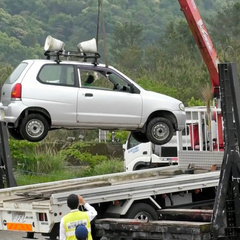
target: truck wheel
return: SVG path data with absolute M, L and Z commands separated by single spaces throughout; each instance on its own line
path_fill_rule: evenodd
M 148 123 L 147 128 L 147 130 L 146 135 L 149 140 L 150 141 L 155 144 L 162 145 L 168 143 L 171 139 L 173 137 L 174 131 L 172 123 L 167 119 L 162 117 L 156 117 L 158 118 L 154 118 Z
M 19 140 L 24 140 L 24 139 L 20 132 L 19 128 L 8 128 L 9 133 L 14 139 Z
M 59 225 L 60 225 L 59 223 L 55 223 L 50 233 L 42 233 L 42 236 L 47 236 L 51 238 L 46 238 L 44 239 L 57 240 L 59 236 Z
M 131 133 L 134 139 L 141 143 L 145 143 L 150 141 L 148 139 L 146 135 L 146 134 L 139 131 L 132 131 Z
M 46 136 L 48 132 L 49 126 L 49 125 L 46 119 L 42 115 L 38 114 L 30 114 L 26 116 L 25 116 L 20 124 L 20 132 L 24 139 L 25 139 L 31 142 L 37 142 L 43 140 Z
M 147 204 L 143 203 L 139 203 L 132 205 L 132 206 L 129 210 L 125 216 L 125 218 L 134 219 L 144 220 L 146 221 L 153 220 L 157 220 L 158 218 L 158 216 L 156 210 L 151 206 Z

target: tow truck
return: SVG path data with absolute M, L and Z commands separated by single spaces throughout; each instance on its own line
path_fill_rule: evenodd
M 238 186 L 239 176 L 238 172 L 239 158 L 235 143 L 232 138 L 236 130 L 240 130 L 238 124 L 239 120 L 238 101 L 229 98 L 233 96 L 240 96 L 235 93 L 231 83 L 224 85 L 229 79 L 236 79 L 236 69 L 231 67 L 232 65 L 225 64 L 220 72 L 223 111 L 225 136 L 225 146 L 224 159 L 222 168 L 223 151 L 194 151 L 189 153 L 185 151 L 179 151 L 179 164 L 174 166 L 143 170 L 136 172 L 112 174 L 54 182 L 7 188 L 0 191 L 0 230 L 18 231 L 29 232 L 28 237 L 33 237 L 34 232 L 39 232 L 55 240 L 58 235 L 58 228 L 61 217 L 68 212 L 66 200 L 70 193 L 82 194 L 88 202 L 96 207 L 98 211 L 98 219 L 93 224 L 96 228 L 96 236 L 108 236 L 103 226 L 107 226 L 105 217 L 112 216 L 117 222 L 117 217 L 145 220 L 145 223 L 159 218 L 157 212 L 163 208 L 196 208 L 212 206 L 214 199 L 213 218 L 213 235 L 216 240 L 221 234 L 234 239 L 239 239 L 239 195 Z M 194 16 L 200 16 L 196 7 L 194 0 L 178 0 L 190 24 L 190 29 L 194 28 L 191 24 L 198 27 L 194 31 L 197 38 L 202 38 L 196 42 L 203 48 L 203 55 L 206 55 L 206 50 L 211 48 L 206 30 L 200 19 L 195 19 Z M 219 97 L 219 77 L 214 73 L 213 92 Z M 218 72 L 217 62 L 211 50 L 207 55 L 211 55 L 210 61 L 214 71 Z M 200 165 L 197 169 L 188 168 L 193 163 Z M 228 109 L 234 109 L 235 125 L 232 118 L 233 112 Z M 216 170 L 210 171 L 213 163 Z M 132 229 L 138 224 L 131 220 L 134 225 Z M 224 144 L 223 138 L 218 144 Z M 221 233 L 221 228 L 227 231 Z M 118 237 L 125 237 L 119 233 Z M 235 78 L 231 75 L 233 71 Z M 230 88 L 232 94 L 229 95 Z

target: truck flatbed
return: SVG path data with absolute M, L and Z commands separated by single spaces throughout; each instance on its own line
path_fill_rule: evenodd
M 109 240 L 118 239 L 125 239 L 123 238 L 132 239 L 145 239 L 170 240 L 174 239 L 183 240 L 191 239 L 198 240 L 211 240 L 211 230 L 212 226 L 211 222 L 203 222 L 181 221 L 169 221 L 165 220 L 157 221 L 153 221 L 147 222 L 134 219 L 118 219 L 108 218 L 106 219 L 102 219 L 96 220 L 97 236 L 100 237 L 104 237 Z
M 73 193 L 82 195 L 86 201 L 93 205 L 97 205 L 118 202 L 122 202 L 121 206 L 110 205 L 106 209 L 106 213 L 126 213 L 133 203 L 142 199 L 149 200 L 160 210 L 161 207 L 154 199 L 163 194 L 172 194 L 180 192 L 188 192 L 194 189 L 213 188 L 218 185 L 219 177 L 219 171 L 201 173 L 197 174 L 185 174 L 184 171 L 177 166 L 166 167 L 139 171 L 131 173 L 127 172 L 75 179 L 46 183 L 36 184 L 5 189 L 0 190 L 0 217 L 2 224 L 0 224 L 0 230 L 17 230 L 10 227 L 17 226 L 19 231 L 26 231 L 26 223 L 30 232 L 51 233 L 54 224 L 59 224 L 62 216 L 69 211 L 66 203 L 68 195 Z M 14 223 L 12 226 L 10 223 Z

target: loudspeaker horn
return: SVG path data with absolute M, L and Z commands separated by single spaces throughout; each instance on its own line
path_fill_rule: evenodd
M 65 44 L 61 41 L 52 37 L 50 35 L 46 38 L 44 48 L 45 51 L 57 51 L 64 50 L 64 48 Z
M 78 50 L 83 53 L 97 53 L 97 47 L 96 40 L 94 37 L 93 39 L 79 43 L 77 46 Z

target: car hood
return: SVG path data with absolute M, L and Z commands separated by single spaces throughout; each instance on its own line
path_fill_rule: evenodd
M 166 108 L 169 108 L 175 106 L 177 107 L 177 110 L 179 110 L 179 104 L 180 104 L 183 102 L 179 100 L 170 96 L 168 96 L 164 94 L 158 93 L 152 91 L 148 91 L 144 90 L 146 91 L 142 91 L 143 94 L 148 96 L 148 98 L 154 100 L 152 101 L 156 101 L 161 102 L 166 104 Z M 144 92 L 146 93 L 143 93 Z

